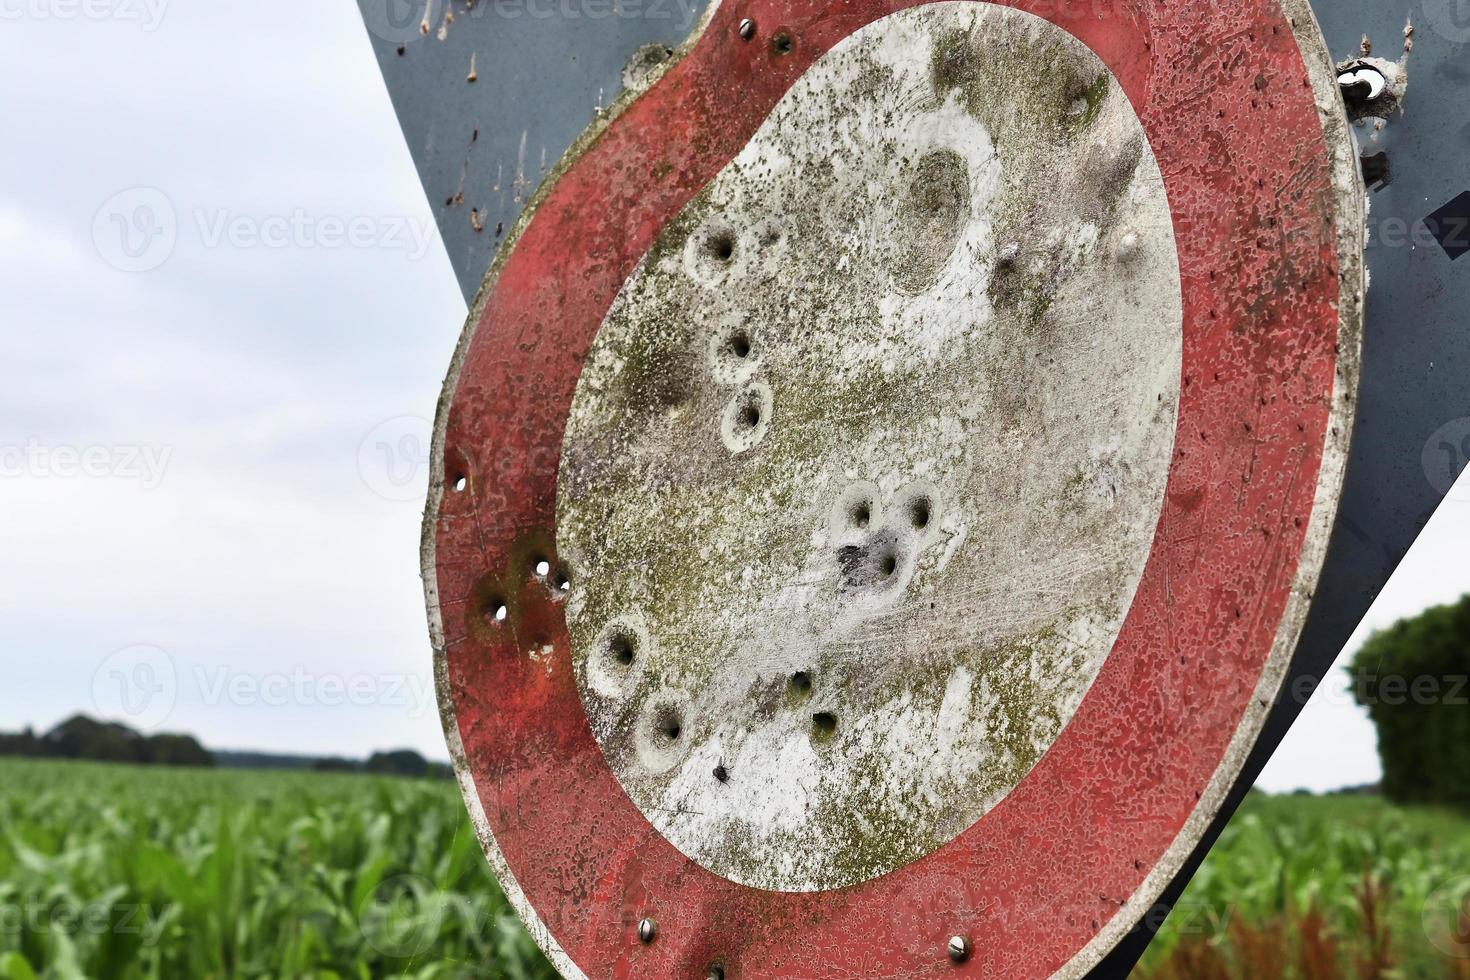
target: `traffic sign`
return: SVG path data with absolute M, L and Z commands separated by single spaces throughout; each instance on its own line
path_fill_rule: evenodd
M 471 312 L 437 420 L 423 560 L 447 732 L 472 814 L 504 887 L 555 964 L 569 976 L 1084 976 L 1128 935 L 1196 851 L 1241 773 L 1288 671 L 1328 547 L 1354 416 L 1361 321 L 1362 189 L 1333 65 L 1306 7 L 1245 0 L 1221 6 L 1119 4 L 1105 11 L 964 1 L 909 5 L 814 0 L 721 8 L 573 145 L 511 228 Z

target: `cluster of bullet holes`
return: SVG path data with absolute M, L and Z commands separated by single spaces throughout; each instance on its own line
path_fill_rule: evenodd
M 709 370 L 715 383 L 736 388 L 724 409 L 720 423 L 721 440 L 728 451 L 737 455 L 752 449 L 763 440 L 768 430 L 773 407 L 773 392 L 769 385 L 755 376 L 760 369 L 756 335 L 746 322 L 722 324 L 711 337 Z M 715 255 L 733 256 L 739 247 L 733 234 L 722 232 L 704 238 L 704 248 L 712 249 Z
M 861 594 L 880 592 L 893 588 L 906 577 L 919 553 L 933 541 L 930 532 L 935 522 L 937 494 L 933 487 L 925 483 L 910 484 L 896 493 L 886 510 L 881 504 L 879 490 L 874 484 L 864 482 L 849 486 L 839 498 L 833 510 L 833 538 L 840 590 Z
M 512 623 L 512 596 L 498 587 L 484 592 L 479 612 L 485 622 L 494 629 L 510 628 L 516 642 L 524 647 L 528 656 L 540 656 L 551 648 L 557 615 L 554 608 L 566 598 L 571 588 L 570 573 L 565 566 L 542 554 L 532 554 L 526 561 L 526 574 L 512 577 L 520 583 L 514 590 L 515 619 Z
M 807 671 L 799 671 L 792 674 L 787 683 L 790 701 L 796 705 L 803 706 L 812 698 L 815 687 L 811 673 Z M 810 715 L 811 736 L 814 742 L 829 742 L 836 734 L 838 724 L 836 715 L 832 711 L 822 710 Z

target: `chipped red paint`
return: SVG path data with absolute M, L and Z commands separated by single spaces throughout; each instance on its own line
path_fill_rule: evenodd
M 1075 34 L 1099 55 L 1123 85 L 1146 128 L 1173 208 L 1184 304 L 1183 362 L 1174 461 L 1150 558 L 1123 629 L 1091 690 L 1053 747 L 1003 802 L 949 844 L 892 874 L 838 892 L 768 893 L 727 882 L 684 857 L 646 822 L 606 765 L 582 711 L 557 597 L 530 573 L 528 539 L 553 540 L 559 448 L 582 361 L 613 298 L 667 221 L 739 151 L 786 89 L 821 54 L 859 27 L 908 4 L 867 0 L 758 0 L 719 8 L 701 39 L 652 89 L 618 116 L 541 200 L 487 294 L 450 403 L 443 446 L 447 478 L 469 477 L 465 492 L 446 490 L 431 514 L 449 693 L 473 784 L 499 849 L 553 940 L 589 976 L 697 977 L 719 962 L 731 977 L 936 976 L 1045 977 L 1068 965 L 1136 892 L 1176 839 L 1222 761 L 1261 678 L 1299 565 L 1330 419 L 1337 355 L 1339 278 L 1332 168 L 1304 61 L 1278 3 L 1261 0 L 1115 2 L 1065 15 L 1055 2 L 1017 3 Z M 944 954 L 951 935 L 969 936 L 975 955 L 957 967 Z M 641 945 L 635 927 L 643 915 L 659 922 L 657 942 Z M 511 607 L 504 623 L 486 621 L 484 605 L 493 598 Z M 756 40 L 743 43 L 736 27 L 747 16 L 759 25 Z M 795 40 L 783 56 L 768 41 L 779 29 Z M 527 648 L 553 643 L 550 660 L 528 659 Z

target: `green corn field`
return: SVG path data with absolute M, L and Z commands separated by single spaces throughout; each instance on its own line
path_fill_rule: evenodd
M 336 774 L 163 769 L 3 758 L 0 762 L 0 980 L 40 977 L 488 977 L 509 980 L 555 976 L 507 906 L 486 867 L 453 784 Z M 1257 980 L 1261 978 L 1470 979 L 1470 959 L 1447 954 L 1430 942 L 1424 912 L 1429 896 L 1470 873 L 1470 819 L 1451 812 L 1394 808 L 1372 797 L 1252 797 L 1232 822 L 1151 948 L 1137 975 L 1150 980 Z

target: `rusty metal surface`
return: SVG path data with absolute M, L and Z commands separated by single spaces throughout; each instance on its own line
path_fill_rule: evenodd
M 1079 976 L 1098 963 L 1175 877 L 1234 784 L 1288 665 L 1322 559 L 1343 466 L 1356 376 L 1361 206 L 1332 73 L 1305 9 L 1286 20 L 1272 3 L 1243 2 L 1202 10 L 1187 4 L 1141 4 L 1108 21 L 1058 19 L 1109 68 L 1148 135 L 1172 209 L 1181 305 L 1177 425 L 1157 526 L 1120 632 L 1066 726 L 996 805 L 935 850 L 884 876 L 840 889 L 793 894 L 741 885 L 687 857 L 651 824 L 596 741 L 579 690 L 569 612 L 588 609 L 578 555 L 557 524 L 563 440 L 588 356 L 630 276 L 692 230 L 677 224 L 808 72 L 856 31 L 903 8 L 881 4 L 754 4 L 716 11 L 707 31 L 637 100 L 623 105 L 576 148 L 500 253 L 460 344 L 436 430 L 436 475 L 426 522 L 425 571 L 448 735 L 486 850 L 538 940 L 567 975 L 694 976 L 718 962 L 736 976 L 930 975 Z M 947 88 L 1024 86 L 1042 74 L 980 75 L 977 38 L 965 34 L 951 59 L 931 62 L 932 96 L 944 101 Z M 988 287 L 941 309 L 993 314 L 984 298 L 1006 270 L 1003 235 L 973 257 Z M 900 292 L 929 289 L 935 260 L 922 248 L 897 279 Z M 1097 76 L 1077 74 L 1050 104 L 1062 123 Z M 773 386 L 765 436 L 731 455 L 756 461 L 783 420 Z M 956 966 L 944 951 L 951 936 L 967 936 L 972 956 Z M 641 943 L 637 923 L 657 921 L 656 940 Z M 947 475 L 965 495 L 972 469 Z M 755 38 L 742 40 L 742 17 L 759 25 Z M 843 580 L 827 577 L 832 602 Z

